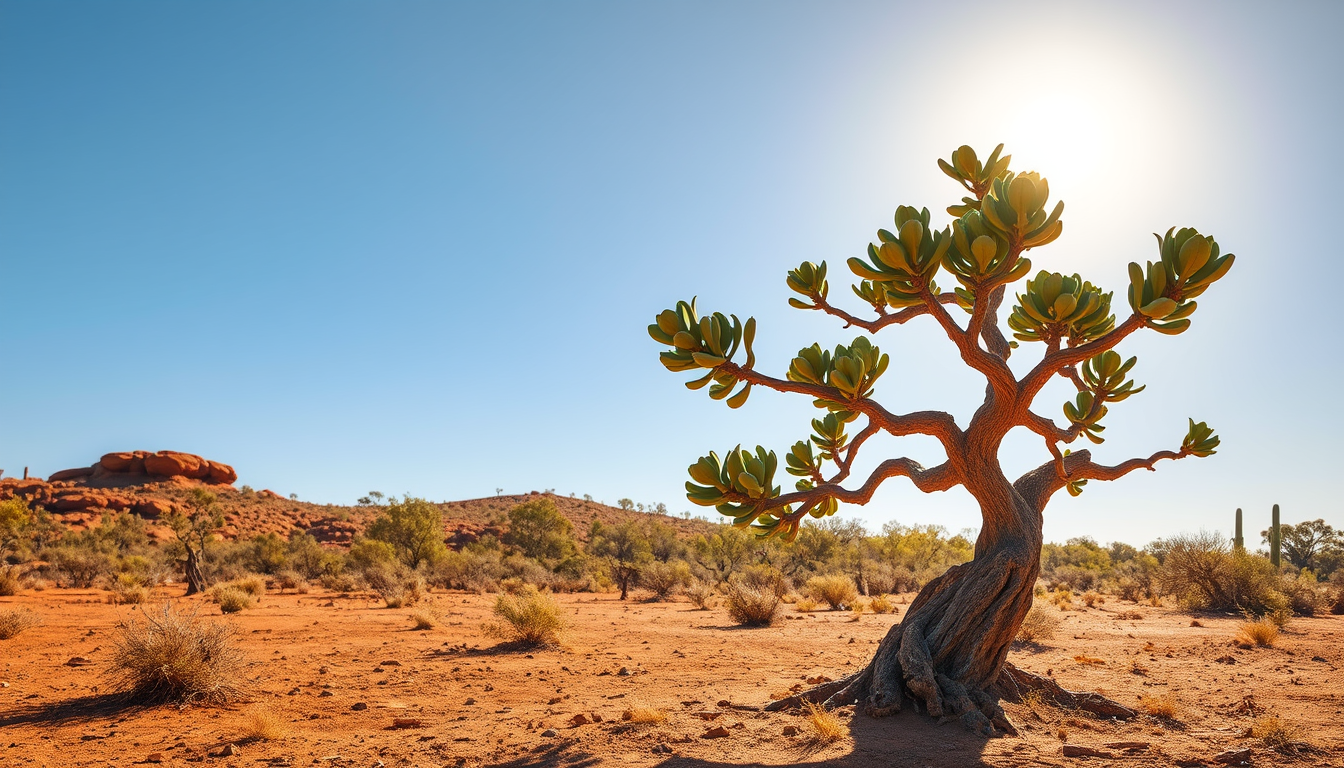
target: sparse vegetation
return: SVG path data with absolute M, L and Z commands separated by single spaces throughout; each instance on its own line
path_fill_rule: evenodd
M 423 606 L 411 612 L 409 616 L 414 623 L 414 628 L 418 630 L 428 630 L 433 629 L 439 626 L 443 619 L 442 613 L 436 606 Z
M 29 629 L 41 623 L 41 618 L 35 613 L 29 609 L 21 607 L 9 609 L 0 610 L 0 640 L 8 640 Z
M 498 596 L 493 612 L 499 621 L 485 623 L 482 630 L 488 635 L 526 646 L 535 646 L 559 643 L 561 633 L 565 626 L 558 605 L 551 596 L 532 588 L 528 593 L 516 596 L 504 594 Z
M 666 710 L 641 704 L 633 704 L 621 713 L 621 720 L 635 724 L 660 724 L 666 722 L 668 715 Z
M 1033 605 L 1019 628 L 1016 638 L 1019 642 L 1030 643 L 1038 643 L 1043 640 L 1053 639 L 1061 622 L 1060 617 L 1049 609 L 1041 605 Z
M 1249 617 L 1239 625 L 1236 637 L 1237 642 L 1246 647 L 1258 646 L 1263 647 L 1273 646 L 1277 642 L 1280 632 L 1279 626 L 1275 623 L 1272 617 L 1267 616 L 1254 619 Z
M 124 691 L 135 703 L 226 703 L 243 698 L 242 679 L 243 656 L 234 643 L 234 630 L 227 624 L 202 620 L 194 611 L 183 611 L 166 602 L 161 610 L 133 615 L 118 626 L 116 647 L 108 674 L 114 688 Z
M 1139 710 L 1153 717 L 1171 720 L 1177 719 L 1181 708 L 1177 699 L 1171 694 L 1141 696 L 1139 703 Z
M 1257 718 L 1250 728 L 1250 735 L 1261 742 L 1265 746 L 1276 751 L 1284 752 L 1293 751 L 1299 742 L 1301 731 L 1300 726 L 1279 716 L 1268 715 Z
M 838 716 L 834 713 L 817 704 L 806 702 L 804 706 L 805 712 L 805 717 L 814 740 L 824 743 L 831 743 L 845 737 L 849 731 Z
M 889 613 L 895 609 L 894 604 L 887 595 L 880 595 L 875 597 L 870 601 L 869 606 L 874 613 L 883 614 Z
M 725 603 L 729 614 L 733 621 L 742 626 L 768 626 L 773 622 L 780 603 L 781 596 L 775 590 L 750 584 L 740 580 L 733 580 L 724 585 Z
M 255 741 L 271 741 L 284 738 L 288 733 L 283 720 L 271 709 L 264 705 L 258 705 L 247 709 L 242 730 L 244 738 Z
M 242 589 L 231 585 L 218 585 L 210 590 L 210 596 L 220 607 L 221 611 L 226 614 L 236 613 L 253 607 L 253 600 L 251 595 Z
M 832 610 L 841 610 L 853 605 L 857 601 L 859 594 L 857 588 L 851 579 L 842 575 L 815 576 L 808 580 L 805 586 L 805 590 L 808 596 L 818 601 L 827 603 Z

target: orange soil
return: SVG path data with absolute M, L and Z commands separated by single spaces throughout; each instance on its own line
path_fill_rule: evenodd
M 562 649 L 503 650 L 479 631 L 495 597 L 441 592 L 429 599 L 446 613 L 443 626 L 429 631 L 412 630 L 408 609 L 386 609 L 371 600 L 319 592 L 266 596 L 258 607 L 229 618 L 249 659 L 250 702 L 228 707 L 121 709 L 107 702 L 100 674 L 111 657 L 117 619 L 134 609 L 107 605 L 99 591 L 49 590 L 0 599 L 0 609 L 26 604 L 45 621 L 0 646 L 0 766 L 140 765 L 159 752 L 165 765 L 260 766 L 528 766 L 909 765 L 914 766 L 1167 765 L 1249 746 L 1255 765 L 1344 765 L 1344 617 L 1300 618 L 1289 625 L 1276 648 L 1241 649 L 1231 644 L 1239 618 L 1201 617 L 1202 628 L 1172 609 L 1111 603 L 1067 614 L 1057 637 L 1040 647 L 1013 651 L 1012 660 L 1028 670 L 1051 673 L 1067 688 L 1096 690 L 1132 706 L 1143 696 L 1172 696 L 1179 703 L 1174 721 L 1142 716 L 1130 722 L 1102 721 L 1074 712 L 1009 704 L 1023 736 L 984 741 L 954 723 L 940 725 L 909 711 L 880 721 L 840 710 L 850 735 L 828 745 L 813 741 L 803 716 L 750 710 L 815 675 L 839 676 L 863 663 L 899 614 L 854 616 L 847 612 L 798 613 L 785 605 L 774 628 L 731 628 L 722 608 L 699 612 L 687 603 L 621 603 L 612 595 L 560 595 L 570 627 Z M 1269 713 L 1297 724 L 1316 751 L 1296 758 L 1272 752 L 1244 734 L 1256 716 Z M 248 712 L 261 705 L 276 713 L 288 734 L 271 742 L 244 739 Z M 666 710 L 661 724 L 623 723 L 621 713 L 634 704 Z M 1060 734 L 1068 743 L 1105 749 L 1116 758 L 1064 758 Z M 1150 744 L 1129 754 L 1104 744 L 1123 741 Z M 730 735 L 706 740 L 705 731 L 720 726 Z M 602 721 L 572 727 L 577 713 Z M 204 613 L 218 614 L 216 606 L 193 597 Z M 66 665 L 76 655 L 92 661 L 87 667 Z M 418 726 L 395 728 L 397 719 L 420 721 Z M 230 743 L 233 756 L 211 757 Z M 1119 618 L 1120 611 L 1137 611 L 1143 618 Z M 178 594 L 161 589 L 156 600 Z

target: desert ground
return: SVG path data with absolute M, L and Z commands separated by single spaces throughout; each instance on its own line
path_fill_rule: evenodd
M 156 589 L 155 601 L 173 599 L 235 626 L 248 661 L 249 702 L 228 706 L 128 708 L 108 692 L 105 671 L 120 622 L 139 608 L 109 605 L 100 591 L 48 589 L 0 599 L 0 608 L 29 606 L 44 622 L 0 645 L 0 766 L 71 766 L 205 763 L 220 766 L 736 766 L 757 765 L 920 766 L 1213 765 L 1214 755 L 1248 747 L 1253 765 L 1344 766 L 1344 616 L 1295 618 L 1274 647 L 1241 648 L 1233 643 L 1239 616 L 1193 616 L 1171 608 L 1109 601 L 1091 609 L 1067 611 L 1055 639 L 1015 649 L 1009 659 L 1028 670 L 1051 675 L 1068 689 L 1098 691 L 1132 707 L 1146 697 L 1167 697 L 1175 716 L 1112 721 L 1041 705 L 1007 704 L 1021 736 L 983 740 L 956 723 L 939 724 L 911 711 L 880 720 L 840 709 L 848 734 L 828 743 L 818 738 L 802 713 L 761 713 L 758 706 L 821 677 L 837 677 L 863 664 L 911 596 L 893 614 L 801 613 L 785 604 L 774 627 L 734 628 L 722 609 L 697 610 L 689 602 L 621 602 L 612 594 L 559 595 L 569 625 L 561 647 L 518 651 L 481 633 L 496 596 L 440 591 L 428 597 L 444 614 L 435 630 L 414 630 L 408 609 L 387 609 L 377 600 L 316 590 L 305 594 L 267 594 L 256 608 L 226 618 L 204 598 L 180 598 L 174 587 Z M 1268 713 L 1296 725 L 1311 749 L 1285 755 L 1248 736 L 1249 724 Z M 282 732 L 267 740 L 248 736 L 250 721 L 259 709 L 274 714 Z M 621 718 L 630 709 L 665 711 L 663 722 L 635 723 Z M 1109 756 L 1065 757 L 1064 745 L 1092 747 Z

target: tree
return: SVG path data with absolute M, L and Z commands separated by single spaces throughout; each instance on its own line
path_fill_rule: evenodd
M 165 520 L 185 550 L 184 574 L 187 585 L 186 595 L 198 594 L 206 588 L 205 579 L 201 566 L 205 551 L 215 532 L 223 523 L 223 513 L 215 494 L 202 488 L 193 488 L 186 500 L 187 511 L 174 510 Z
M 1298 569 L 1310 569 L 1322 575 L 1321 561 L 1321 556 L 1344 545 L 1344 538 L 1322 519 L 1300 523 L 1295 525 L 1285 524 L 1280 526 L 1283 554 L 1291 565 Z M 1269 543 L 1269 530 L 1261 531 L 1263 542 Z
M 508 530 L 503 539 L 503 543 L 519 548 L 526 557 L 551 565 L 574 555 L 577 549 L 572 524 L 558 509 L 551 497 L 539 497 L 515 506 L 508 514 Z
M 633 520 L 628 520 L 613 526 L 605 526 L 595 519 L 590 532 L 589 553 L 595 556 L 605 558 L 620 589 L 620 600 L 627 600 L 629 587 L 637 580 L 640 571 L 652 558 L 648 539 L 639 524 Z
M 749 535 L 731 526 L 722 526 L 718 532 L 707 535 L 697 535 L 692 542 L 692 547 L 696 561 L 701 566 L 714 573 L 720 582 L 726 582 L 729 578 L 754 551 Z
M 985 399 L 965 426 L 943 411 L 890 411 L 871 397 L 890 360 L 866 335 L 828 351 L 815 344 L 800 350 L 781 379 L 758 372 L 753 347 L 757 321 L 716 313 L 701 317 L 693 299 L 660 313 L 648 330 L 654 340 L 671 348 L 659 356 L 668 370 L 704 374 L 686 385 L 739 408 L 755 386 L 807 396 L 823 414 L 812 422 L 813 434 L 785 453 L 786 471 L 799 478 L 793 491 L 784 494 L 775 483 L 778 456 L 762 447 L 710 454 L 691 465 L 687 497 L 767 536 L 794 537 L 803 518 L 831 515 L 841 503 L 864 504 L 885 480 L 903 476 L 925 493 L 963 487 L 979 505 L 983 520 L 972 559 L 928 583 L 861 672 L 770 706 L 780 709 L 810 699 L 832 706 L 861 701 L 874 716 L 892 713 L 913 697 L 933 716 L 954 716 L 981 733 L 1012 729 L 996 701 L 1008 683 L 1047 686 L 1004 664 L 1008 648 L 1031 604 L 1042 544 L 1042 513 L 1050 498 L 1062 488 L 1077 496 L 1088 481 L 1111 481 L 1165 459 L 1212 455 L 1219 441 L 1208 426 L 1191 420 L 1181 447 L 1109 466 L 1094 461 L 1089 450 L 1061 450 L 1081 436 L 1099 444 L 1108 406 L 1143 390 L 1126 377 L 1135 364 L 1112 349 L 1141 328 L 1174 335 L 1189 328 L 1196 298 L 1231 268 L 1234 257 L 1194 229 L 1172 229 L 1158 239 L 1158 261 L 1129 265 L 1129 315 L 1119 322 L 1111 307 L 1112 294 L 1077 276 L 1041 271 L 1026 279 L 1005 322 L 1015 341 L 1007 339 L 998 318 L 1008 286 L 1030 276 L 1029 250 L 1053 242 L 1062 233 L 1062 202 L 1047 210 L 1048 182 L 1035 172 L 1012 173 L 1001 145 L 983 162 L 965 145 L 938 165 L 971 194 L 946 210 L 956 219 L 944 229 L 932 228 L 928 208 L 897 207 L 894 231 L 880 230 L 865 259 L 849 258 L 848 267 L 860 280 L 852 289 L 875 313 L 866 320 L 829 303 L 826 263 L 806 262 L 788 273 L 792 307 L 831 315 L 870 334 L 928 317 L 951 342 L 963 363 L 986 380 Z M 862 445 L 878 434 L 931 436 L 940 443 L 946 458 L 929 468 L 908 457 L 887 458 L 856 488 L 843 487 Z M 1039 435 L 1052 458 L 1014 481 L 1006 477 L 997 458 L 1005 434 L 1021 426 Z M 1063 408 L 1067 426 L 1031 410 L 1039 392 L 1059 375 L 1078 392 Z M 1007 363 L 1020 342 L 1041 343 L 1044 352 L 1021 377 Z M 938 287 L 940 272 L 959 283 L 951 292 Z
M 423 563 L 433 563 L 441 557 L 446 550 L 441 510 L 426 500 L 406 495 L 401 501 L 391 501 L 384 512 L 368 527 L 367 534 L 369 538 L 390 544 L 396 552 L 398 559 L 413 570 Z

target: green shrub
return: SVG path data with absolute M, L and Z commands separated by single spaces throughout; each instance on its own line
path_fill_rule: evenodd
M 500 620 L 483 625 L 483 631 L 488 635 L 530 647 L 549 644 L 557 644 L 565 625 L 560 608 L 550 595 L 538 591 L 530 587 L 521 595 L 498 595 L 493 613 Z
M 518 548 L 524 556 L 545 563 L 558 563 L 573 555 L 577 550 L 572 524 L 558 509 L 551 497 L 541 496 L 518 505 L 508 512 L 508 529 L 503 538 L 503 543 Z
M 409 568 L 414 569 L 423 564 L 430 564 L 442 556 L 446 550 L 442 512 L 438 507 L 423 499 L 407 496 L 401 500 L 390 503 L 379 517 L 368 527 L 367 534 L 370 539 L 384 542 L 392 546 L 397 558 Z
M 847 576 L 836 574 L 837 575 L 817 576 L 809 579 L 805 586 L 805 592 L 815 600 L 826 603 L 834 610 L 840 610 L 853 605 L 858 598 L 858 591 L 853 581 Z
M 655 560 L 644 567 L 640 575 L 640 586 L 652 593 L 652 600 L 662 600 L 668 598 L 677 590 L 688 584 L 691 579 L 691 571 L 689 565 L 683 561 L 664 562 Z
M 1165 554 L 1159 580 L 1164 593 L 1175 595 L 1188 609 L 1229 610 L 1248 610 L 1258 613 L 1270 613 L 1287 607 L 1289 600 L 1278 590 L 1279 579 L 1268 559 L 1239 550 L 1234 550 L 1224 538 L 1215 533 L 1201 532 L 1197 534 L 1182 534 L 1165 542 Z
M 220 607 L 222 612 L 226 614 L 238 612 L 253 607 L 253 600 L 251 595 L 242 589 L 232 585 L 217 585 L 210 590 L 211 597 Z

